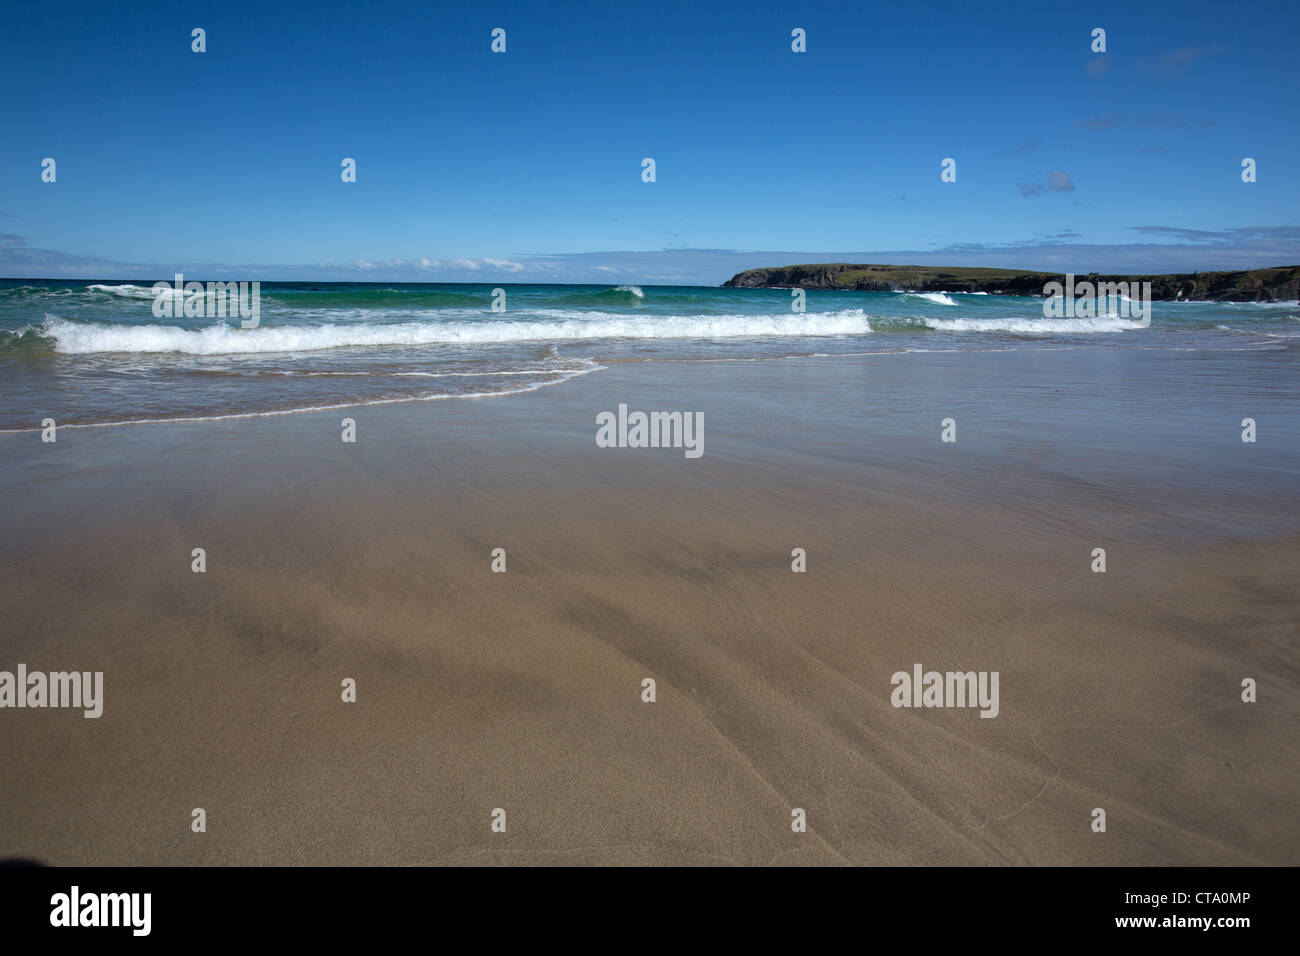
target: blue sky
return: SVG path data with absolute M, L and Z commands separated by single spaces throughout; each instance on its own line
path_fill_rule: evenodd
M 156 278 L 178 268 L 215 277 L 557 281 L 720 282 L 742 267 L 831 260 L 1003 265 L 1080 272 L 1233 268 L 1300 263 L 1300 133 L 1294 46 L 1300 15 L 1297 3 L 904 4 L 752 2 L 338 3 L 244 3 L 117 5 L 95 2 L 10 5 L 0 37 L 5 137 L 0 142 L 0 275 Z M 1107 30 L 1107 54 L 1090 52 L 1092 28 Z M 207 53 L 191 53 L 191 28 L 207 30 Z M 490 52 L 492 28 L 506 29 L 507 53 Z M 57 160 L 57 183 L 41 183 L 42 158 Z M 342 158 L 356 158 L 357 183 L 340 181 Z M 957 159 L 957 182 L 939 181 L 943 158 Z M 1240 181 L 1245 156 L 1258 161 L 1258 182 Z M 641 182 L 642 157 L 656 159 L 657 182 Z M 793 28 L 807 30 L 807 53 L 791 52 Z

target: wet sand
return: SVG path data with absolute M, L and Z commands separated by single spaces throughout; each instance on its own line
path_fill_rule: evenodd
M 626 363 L 539 393 L 488 400 L 427 402 L 237 421 L 61 431 L 55 446 L 33 434 L 0 435 L 3 516 L 0 669 L 104 671 L 104 716 L 65 710 L 0 710 L 0 854 L 65 864 L 1292 864 L 1300 861 L 1297 657 L 1300 561 L 1294 408 L 1253 369 L 1261 395 L 1213 394 L 1195 410 L 1152 379 L 1187 380 L 1180 356 L 916 355 L 751 363 Z M 689 461 L 679 449 L 598 449 L 594 415 L 618 406 L 704 412 L 705 455 Z M 892 673 L 924 669 L 1000 672 L 1000 714 L 983 720 L 976 709 L 892 707 Z M 1140 407 L 1118 393 L 1095 405 L 1096 381 L 1148 383 Z M 1235 421 L 1261 407 L 1261 445 L 1242 446 Z M 956 417 L 958 442 L 940 443 L 940 418 Z M 343 416 L 357 419 L 357 444 L 339 441 Z M 1244 677 L 1258 681 L 1258 703 L 1240 701 Z M 207 833 L 191 833 L 191 810 L 206 810 Z M 1107 573 L 1090 570 L 1095 547 L 1107 549 Z M 791 832 L 792 809 L 806 810 L 807 833 Z M 357 702 L 340 701 L 342 679 L 356 680 Z M 806 549 L 807 572 L 791 572 L 793 548 Z M 492 549 L 505 548 L 507 572 L 492 573 Z M 506 810 L 506 833 L 491 832 L 493 809 Z M 206 549 L 207 572 L 190 571 L 196 547 Z M 1091 832 L 1096 807 L 1107 810 L 1107 832 Z M 641 701 L 644 678 L 657 682 L 656 702 Z

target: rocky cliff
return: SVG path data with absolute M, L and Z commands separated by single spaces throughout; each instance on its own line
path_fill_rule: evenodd
M 828 289 L 833 290 L 948 292 L 987 292 L 993 294 L 1043 296 L 1046 282 L 1065 282 L 1065 276 L 1051 273 L 998 269 L 832 263 L 800 265 L 742 271 L 725 283 L 723 287 Z M 1151 282 L 1153 300 L 1288 301 L 1300 299 L 1300 265 L 1250 270 L 1151 275 L 1076 274 L 1074 282 Z

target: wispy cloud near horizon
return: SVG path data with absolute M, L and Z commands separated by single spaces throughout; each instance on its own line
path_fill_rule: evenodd
M 1184 47 L 1173 50 L 1158 59 L 1152 60 L 1138 60 L 1138 66 L 1147 72 L 1157 76 L 1170 77 L 1181 75 L 1194 62 L 1203 58 L 1231 52 L 1231 48 L 1219 45 L 1196 47 Z
M 62 279 L 170 280 L 177 271 L 193 278 L 296 281 L 526 283 L 618 283 L 716 285 L 747 269 L 819 262 L 864 262 L 901 265 L 976 266 L 1083 273 L 1092 271 L 1130 274 L 1234 270 L 1300 264 L 1300 226 L 1260 226 L 1202 230 L 1156 225 L 1138 225 L 1127 228 L 1156 241 L 1104 244 L 1077 242 L 1079 233 L 1066 229 L 1019 242 L 1001 243 L 956 242 L 930 249 L 855 251 L 775 251 L 720 249 L 621 250 L 499 257 L 439 259 L 428 257 L 353 260 L 337 263 L 235 265 L 181 260 L 163 263 L 136 263 L 25 246 L 21 236 L 0 235 L 0 278 Z

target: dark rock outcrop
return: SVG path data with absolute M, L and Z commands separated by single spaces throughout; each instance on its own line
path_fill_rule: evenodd
M 943 292 L 985 292 L 993 294 L 1043 296 L 1046 283 L 1053 281 L 1065 284 L 1065 276 L 1051 273 L 996 269 L 832 263 L 800 265 L 749 270 L 737 274 L 723 287 L 824 289 L 831 290 Z M 1152 300 L 1285 301 L 1300 299 L 1300 265 L 1250 270 L 1151 275 L 1075 274 L 1075 282 L 1152 282 Z

